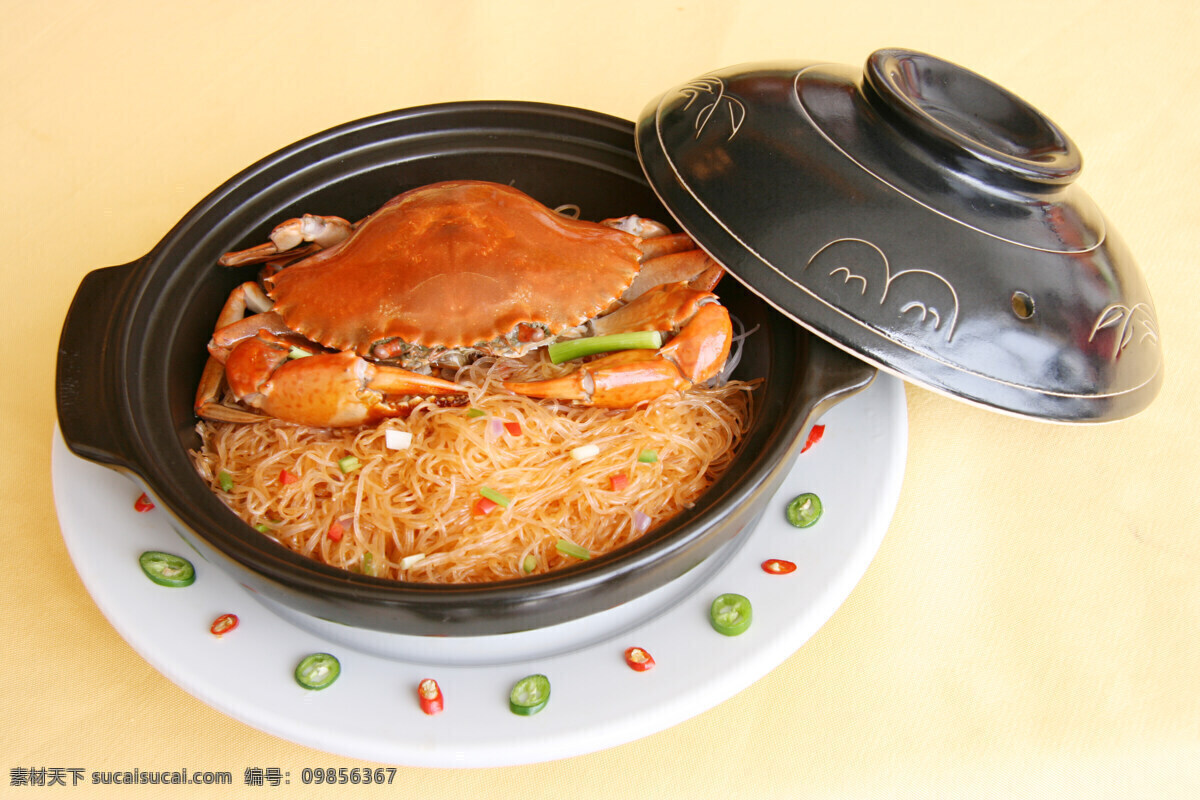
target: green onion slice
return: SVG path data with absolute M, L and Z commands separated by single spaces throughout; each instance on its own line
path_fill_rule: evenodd
M 547 351 L 553 364 L 557 364 L 583 357 L 606 352 L 639 349 L 659 349 L 662 345 L 662 334 L 658 331 L 639 331 L 560 341 L 548 346 Z
M 786 508 L 786 516 L 789 523 L 797 528 L 806 528 L 816 524 L 823 512 L 822 502 L 816 494 L 810 493 L 804 493 L 794 498 Z
M 347 456 L 338 460 L 338 465 L 341 471 L 345 474 L 352 472 L 361 468 L 361 462 L 356 456 Z
M 565 555 L 579 559 L 586 560 L 590 559 L 591 555 L 589 550 L 564 538 L 559 538 L 556 542 L 555 547 L 557 551 Z
M 139 563 L 144 573 L 156 584 L 169 587 L 186 587 L 195 582 L 195 573 L 193 565 L 186 559 L 172 554 L 158 551 L 146 551 L 139 556 Z
M 531 553 L 525 556 L 521 564 L 521 569 L 524 574 L 530 574 L 538 567 L 538 561 L 537 556 Z
M 223 492 L 230 492 L 234 487 L 234 483 L 231 474 L 227 471 L 221 470 L 217 477 L 218 483 Z
M 511 689 L 509 699 L 510 710 L 515 714 L 523 716 L 528 716 L 538 713 L 547 705 L 550 695 L 550 683 L 546 675 L 534 674 L 521 679 Z
M 644 449 L 639 452 L 637 459 L 640 463 L 656 463 L 658 460 L 658 455 L 656 450 L 650 449 Z
M 467 409 L 466 414 L 467 418 L 476 418 L 486 416 L 486 412 L 480 409 L 472 407 L 472 408 Z
M 292 360 L 311 356 L 314 354 L 297 346 L 291 346 L 289 351 L 288 358 Z
M 511 499 L 497 491 L 486 486 L 479 488 L 479 494 L 500 506 L 507 508 L 511 503 Z
M 325 689 L 336 681 L 340 674 L 340 663 L 336 657 L 327 653 L 314 653 L 301 660 L 295 670 L 295 679 L 299 685 L 306 689 L 315 690 Z

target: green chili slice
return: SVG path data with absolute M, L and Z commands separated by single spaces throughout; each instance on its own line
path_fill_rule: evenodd
M 541 674 L 534 674 L 521 679 L 512 687 L 509 697 L 510 710 L 515 714 L 523 716 L 528 716 L 538 713 L 547 705 L 550 695 L 550 683 L 547 677 Z
M 298 663 L 295 672 L 295 679 L 299 685 L 306 689 L 315 690 L 325 689 L 336 681 L 340 674 L 340 663 L 336 657 L 327 653 L 315 653 L 307 656 Z
M 786 516 L 789 523 L 797 528 L 806 528 L 815 524 L 823 513 L 823 507 L 821 501 L 817 495 L 812 493 L 804 493 L 794 498 L 788 505 L 786 509 Z
M 139 560 L 142 570 L 154 583 L 169 587 L 185 587 L 191 585 L 195 579 L 195 573 L 193 565 L 187 560 L 178 556 L 158 551 L 146 551 L 140 555 Z
M 752 607 L 749 599 L 739 594 L 727 593 L 719 596 L 713 601 L 710 610 L 710 620 L 713 628 L 718 632 L 727 636 L 735 636 L 744 632 L 750 627 L 752 620 Z

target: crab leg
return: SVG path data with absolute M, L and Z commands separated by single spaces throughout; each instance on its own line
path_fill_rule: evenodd
M 218 399 L 224 375 L 223 357 L 213 354 L 208 358 L 198 386 L 195 407 L 197 415 L 207 419 L 232 422 L 250 422 L 261 420 L 263 416 L 231 408 L 220 403 Z M 239 285 L 230 295 L 223 307 L 216 324 L 218 333 L 245 318 L 246 309 L 265 313 L 273 303 L 257 283 L 250 281 Z
M 698 249 L 693 239 L 686 233 L 671 233 L 665 225 L 654 220 L 633 215 L 626 217 L 602 220 L 601 224 L 631 233 L 640 238 L 641 259 L 640 270 L 632 285 L 624 293 L 621 299 L 627 302 L 634 300 L 658 285 L 688 280 L 692 288 L 710 292 L 724 274 L 723 268 L 704 252 Z
M 717 296 L 709 291 L 691 288 L 685 281 L 653 287 L 633 301 L 612 312 L 591 321 L 591 333 L 597 336 L 630 331 L 655 330 L 666 332 L 678 331 L 691 319 L 702 305 L 718 302 Z
M 600 224 L 627 232 L 644 239 L 656 237 L 663 237 L 671 233 L 665 224 L 652 219 L 633 215 L 629 215 L 624 217 L 603 219 Z
M 294 331 L 287 327 L 280 316 L 272 311 L 266 311 L 236 321 L 219 328 L 215 331 L 208 347 L 210 353 L 223 362 L 227 358 L 230 351 L 240 342 L 258 335 L 260 331 L 266 331 L 277 336 L 295 335 Z
M 659 285 L 687 281 L 691 287 L 707 291 L 714 288 L 724 273 L 723 268 L 703 251 L 696 248 L 691 239 L 684 234 L 675 234 L 668 236 L 656 237 L 642 241 L 643 260 L 639 272 L 622 296 L 623 301 L 631 302 Z
M 586 362 L 575 371 L 559 378 L 529 383 L 507 382 L 503 384 L 506 389 L 525 396 L 569 400 L 585 405 L 609 408 L 626 408 L 709 379 L 717 374 L 727 359 L 732 339 L 732 328 L 727 310 L 715 301 L 699 306 L 678 334 L 657 351 L 624 351 Z
M 240 251 L 226 253 L 218 260 L 222 266 L 237 266 L 268 261 L 281 254 L 292 250 L 305 242 L 314 243 L 318 249 L 327 248 L 348 238 L 354 229 L 353 225 L 342 217 L 309 215 L 298 218 L 289 219 L 273 229 L 266 243 Z

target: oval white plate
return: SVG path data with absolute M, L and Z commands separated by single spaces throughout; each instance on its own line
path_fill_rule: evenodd
M 142 489 L 120 473 L 73 456 L 56 433 L 53 445 L 53 483 L 62 532 L 75 567 L 104 616 L 143 658 L 185 691 L 226 714 L 263 731 L 306 746 L 352 758 L 406 766 L 477 767 L 525 764 L 587 753 L 624 743 L 670 727 L 726 700 L 780 664 L 814 634 L 848 596 L 878 549 L 898 501 L 908 441 L 903 384 L 882 373 L 868 389 L 825 414 L 825 438 L 799 459 L 760 522 L 740 546 L 716 554 L 725 564 L 607 613 L 570 624 L 581 644 L 564 652 L 547 647 L 546 634 L 442 640 L 353 631 L 310 620 L 266 602 L 196 556 L 170 526 L 163 512 L 136 513 L 132 505 Z M 137 555 L 151 549 L 179 553 L 196 564 L 196 583 L 180 590 L 157 586 L 142 575 Z M 754 625 L 739 637 L 724 637 L 711 628 L 707 614 L 713 597 L 726 592 L 742 593 L 753 602 Z M 534 717 L 518 717 L 508 710 L 510 686 L 530 673 L 545 673 L 552 685 L 550 704 Z M 292 679 L 296 663 L 312 652 L 332 652 L 341 660 L 341 677 L 324 691 L 305 691 Z M 786 524 L 783 511 L 789 498 L 809 490 L 821 496 L 825 511 L 817 525 L 803 531 Z M 437 678 L 445 697 L 445 711 L 432 718 L 421 713 L 415 691 L 420 679 Z M 622 655 L 628 646 L 644 647 L 657 661 L 655 669 L 639 673 L 627 668 Z M 211 622 L 226 611 L 239 615 L 240 627 L 220 638 L 208 633 Z M 767 558 L 786 558 L 799 566 L 791 575 L 768 575 L 759 566 Z

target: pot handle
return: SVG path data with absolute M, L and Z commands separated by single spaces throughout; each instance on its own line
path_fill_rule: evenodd
M 139 262 L 94 270 L 86 275 L 77 290 L 66 316 L 59 342 L 56 372 L 56 400 L 59 427 L 68 449 L 81 457 L 119 468 L 132 469 L 133 459 L 123 423 L 114 362 L 118 349 L 113 334 L 124 313 L 126 284 Z
M 802 383 L 806 396 L 816 398 L 798 441 L 805 442 L 810 430 L 827 410 L 870 386 L 877 373 L 876 368 L 813 335 L 808 354 L 808 365 Z

